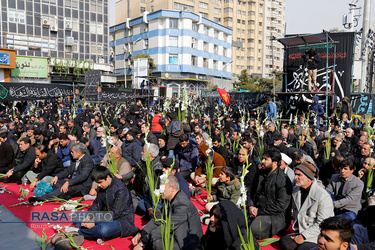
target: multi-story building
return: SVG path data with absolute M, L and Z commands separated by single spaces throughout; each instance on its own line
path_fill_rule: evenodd
M 110 51 L 118 81 L 124 85 L 124 81 L 133 83 L 133 88 L 140 88 L 138 79 L 134 78 L 130 63 L 131 58 L 140 54 L 147 54 L 153 59 L 156 67 L 152 74 L 154 84 L 157 96 L 159 91 L 162 96 L 169 96 L 177 95 L 185 87 L 197 95 L 209 85 L 216 85 L 228 90 L 232 89 L 230 81 L 230 70 L 228 66 L 231 61 L 231 52 L 232 30 L 193 13 L 182 11 L 160 10 L 152 13 L 144 12 L 142 16 L 114 26 L 110 28 Z
M 50 81 L 54 81 L 54 66 L 61 57 L 63 62 L 69 61 L 73 62 L 73 59 L 78 60 L 77 64 L 82 66 L 84 61 L 87 67 L 88 62 L 104 64 L 108 62 L 108 1 L 96 0 L 1 0 L 0 23 L 0 47 L 3 47 L 17 50 L 17 56 L 36 57 L 47 59 L 52 58 L 49 62 L 50 70 L 52 72 Z M 69 73 L 73 70 L 74 65 L 71 62 Z M 65 80 L 73 80 L 71 77 Z M 65 81 L 59 77 L 62 82 Z
M 275 70 L 282 71 L 283 61 L 283 56 L 282 45 L 276 42 L 272 44 L 271 37 L 282 37 L 284 33 L 285 19 L 285 0 L 141 0 L 137 1 L 127 0 L 118 0 L 116 3 L 116 24 L 125 22 L 127 18 L 135 18 L 140 16 L 145 11 L 152 12 L 164 9 L 185 11 L 189 11 L 200 15 L 232 29 L 233 31 L 231 72 L 237 75 L 246 68 L 248 73 L 254 76 L 270 77 L 274 65 Z

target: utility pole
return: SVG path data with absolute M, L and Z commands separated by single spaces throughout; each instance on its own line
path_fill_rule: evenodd
M 362 38 L 361 45 L 361 49 L 365 51 L 366 43 L 366 39 L 369 31 L 370 25 L 370 20 L 371 4 L 371 0 L 364 0 L 363 22 Z M 368 56 L 366 53 L 361 55 L 362 66 L 361 69 L 361 80 L 359 86 L 359 93 L 363 93 L 367 92 L 366 84 L 367 70 L 367 60 Z

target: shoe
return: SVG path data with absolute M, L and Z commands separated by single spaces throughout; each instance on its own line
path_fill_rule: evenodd
M 28 200 L 29 203 L 33 203 L 38 202 L 45 201 L 45 199 L 40 197 L 29 197 Z
M 79 232 L 74 232 L 66 233 L 66 234 L 62 232 L 63 233 L 58 233 L 53 236 L 52 236 L 51 240 L 51 244 L 55 245 L 62 240 L 67 239 L 69 238 L 66 235 L 74 237 L 79 236 L 81 236 L 77 233 Z
M 70 238 L 66 238 L 58 242 L 55 246 L 55 250 L 66 250 L 71 249 L 73 248 L 69 239 Z M 84 236 L 80 235 L 78 236 L 73 236 L 73 241 L 75 245 L 80 246 L 84 243 Z

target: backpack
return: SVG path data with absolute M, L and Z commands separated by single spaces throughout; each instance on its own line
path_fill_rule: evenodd
M 167 130 L 168 134 L 170 134 L 175 137 L 179 137 L 182 133 L 183 135 L 184 122 L 180 121 L 172 121 L 170 125 L 168 126 Z

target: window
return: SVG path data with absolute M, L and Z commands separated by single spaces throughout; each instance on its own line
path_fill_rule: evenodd
M 251 6 L 255 6 L 255 2 L 248 2 L 248 5 Z
M 224 22 L 232 22 L 232 17 L 226 17 L 225 19 L 224 17 Z
M 144 7 L 140 7 L 140 13 L 142 13 L 146 11 L 146 8 Z
M 170 18 L 169 21 L 169 28 L 174 29 L 178 29 L 178 19 L 172 18 Z
M 146 3 L 146 0 L 141 0 L 141 3 Z
M 176 36 L 169 36 L 169 46 L 177 47 L 178 45 L 178 37 Z
M 154 12 L 154 6 L 151 6 L 150 11 L 153 12 Z
M 240 19 L 239 19 L 237 19 L 237 23 L 239 23 L 240 25 L 241 21 Z
M 199 12 L 200 15 L 205 18 L 208 18 L 208 13 Z
M 214 22 L 218 23 L 221 22 L 221 18 L 214 17 Z
M 103 30 L 103 23 L 91 22 L 90 23 L 90 33 L 98 34 L 102 34 L 104 33 Z
M 241 15 L 241 13 L 242 13 L 240 9 L 239 11 L 238 9 L 237 14 Z
M 242 15 L 246 15 L 246 12 L 244 11 L 242 11 Z
M 203 67 L 208 68 L 208 59 L 207 58 L 203 58 Z
M 56 5 L 57 0 L 42 0 L 43 3 L 51 4 L 52 5 Z
M 11 22 L 23 24 L 25 23 L 25 12 L 24 10 L 8 9 L 8 22 Z
M 178 55 L 170 55 L 169 58 L 169 64 L 178 64 Z
M 249 10 L 248 15 L 255 15 L 255 12 L 254 11 L 250 11 Z
M 198 47 L 198 40 L 196 38 L 192 38 L 192 42 L 191 47 L 195 49 L 199 48 Z
M 65 7 L 72 8 L 78 8 L 78 0 L 65 0 Z M 96 7 L 97 5 L 94 3 L 93 2 L 91 6 L 90 4 L 90 8 L 92 8 L 94 9 L 95 7 L 95 10 L 93 10 L 89 9 L 92 11 L 99 12 L 99 11 L 100 10 L 96 11 Z M 51 3 L 51 0 L 50 1 Z M 100 4 L 101 6 L 101 3 Z
M 218 70 L 218 61 L 214 60 L 213 63 L 213 68 L 216 70 Z
M 91 43 L 90 46 L 90 53 L 93 54 L 98 54 L 102 55 L 103 53 L 103 44 Z
M 255 24 L 255 21 L 254 20 L 250 20 L 249 19 L 248 24 L 253 25 Z
M 214 8 L 214 13 L 216 14 L 220 14 L 221 13 L 221 9 L 219 8 Z
M 263 17 L 263 14 L 261 13 L 259 13 L 259 17 Z
M 187 5 L 175 2 L 174 5 L 174 9 L 176 9 L 186 11 L 192 12 L 194 11 L 194 7 L 192 6 Z
M 209 43 L 205 42 L 203 44 L 203 50 L 206 52 L 208 52 L 208 44 Z
M 192 55 L 191 58 L 191 65 L 193 66 L 197 66 L 197 56 Z
M 224 8 L 224 12 L 233 12 L 233 8 L 227 7 L 228 8 Z
M 204 9 L 208 9 L 208 4 L 203 2 L 199 2 L 199 7 Z
M 254 29 L 250 29 L 249 31 L 248 29 L 248 34 L 254 34 L 255 32 L 255 30 Z
M 217 54 L 218 54 L 218 45 L 214 45 L 214 53 Z
M 209 28 L 206 26 L 204 26 L 204 34 L 207 35 L 208 35 Z
M 248 39 L 248 43 L 254 43 L 254 39 L 253 38 L 249 38 L 251 39 Z
M 78 53 L 79 51 L 78 41 L 75 41 L 73 45 L 74 46 L 65 46 L 65 51 L 67 52 L 74 53 Z
M 225 48 L 223 48 L 223 56 L 225 56 L 226 58 L 227 54 L 227 49 Z
M 224 3 L 232 3 L 234 1 L 232 0 L 224 0 Z
M 220 33 L 216 30 L 214 30 L 214 37 L 217 38 L 218 38 L 218 33 Z
M 259 26 L 262 26 L 262 22 L 259 22 Z
M 192 24 L 192 30 L 194 31 L 198 31 L 198 24 L 194 22 Z
M 103 5 L 102 1 L 96 1 L 98 2 L 91 1 L 90 4 L 90 10 L 91 12 L 95 12 L 102 13 L 103 11 Z

